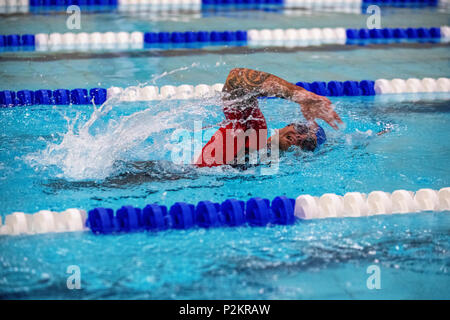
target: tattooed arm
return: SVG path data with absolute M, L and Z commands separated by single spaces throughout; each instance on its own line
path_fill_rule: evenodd
M 226 99 L 238 100 L 241 99 L 245 100 L 262 96 L 273 96 L 289 100 L 294 102 L 300 104 L 302 112 L 306 120 L 314 122 L 316 118 L 322 119 L 335 129 L 338 129 L 337 124 L 343 122 L 331 106 L 331 102 L 325 97 L 320 96 L 316 94 L 271 74 L 264 72 L 243 68 L 235 68 L 230 71 L 223 89 L 223 92 L 229 93 Z

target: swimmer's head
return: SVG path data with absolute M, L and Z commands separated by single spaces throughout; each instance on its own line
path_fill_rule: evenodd
M 324 143 L 326 139 L 325 133 L 322 127 L 318 126 L 319 127 L 312 126 L 302 122 L 297 122 L 289 124 L 285 127 L 278 130 L 279 144 L 279 148 L 284 151 L 289 149 L 293 145 L 300 147 L 303 151 L 313 151 L 320 145 Z

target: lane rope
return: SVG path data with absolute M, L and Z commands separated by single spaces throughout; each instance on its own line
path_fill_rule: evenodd
M 144 231 L 158 231 L 170 229 L 210 228 L 221 227 L 258 226 L 263 227 L 269 225 L 292 225 L 298 220 L 305 220 L 327 218 L 362 217 L 378 215 L 401 214 L 428 211 L 450 211 L 450 186 L 439 190 L 427 189 L 421 189 L 414 193 L 406 190 L 397 190 L 391 193 L 380 191 L 374 191 L 368 194 L 356 192 L 349 192 L 342 196 L 331 193 L 324 194 L 319 197 L 308 195 L 300 195 L 295 199 L 279 196 L 272 200 L 256 197 L 250 199 L 246 202 L 234 199 L 228 199 L 221 203 L 217 203 L 209 201 L 201 201 L 196 205 L 178 201 L 169 208 L 155 203 L 141 208 L 130 206 L 123 206 L 115 211 L 110 208 L 95 208 L 87 212 L 81 209 L 68 209 L 62 212 L 53 212 L 45 209 L 33 214 L 28 214 L 21 212 L 15 212 L 6 216 L 3 226 L 0 216 L 0 235 L 21 235 L 40 234 L 60 232 L 91 231 L 96 234 L 122 233 Z
M 446 43 L 450 41 L 450 26 L 422 28 L 384 28 L 380 29 L 324 28 L 276 29 L 221 31 L 147 32 L 136 31 L 132 32 L 109 32 L 75 33 L 71 32 L 63 33 L 18 34 L 0 35 L 0 52 L 16 51 L 20 50 L 33 52 L 78 51 L 127 50 L 160 49 L 197 49 L 212 46 L 238 46 L 261 47 L 273 46 L 290 47 L 327 45 L 331 44 L 346 45 L 387 44 L 400 43 Z
M 213 85 L 201 84 L 195 86 L 186 84 L 178 86 L 166 85 L 161 87 L 153 86 L 134 87 L 122 88 L 118 87 L 83 89 L 85 88 L 51 90 L 47 89 L 33 90 L 21 90 L 17 91 L 6 90 L 0 91 L 0 107 L 7 107 L 41 105 L 88 105 L 93 102 L 97 105 L 103 104 L 106 100 L 114 97 L 121 101 L 128 102 L 162 100 L 184 100 L 209 98 L 218 95 L 222 92 L 223 84 L 218 83 Z M 425 78 L 421 79 L 410 78 L 408 79 L 395 79 L 389 80 L 385 79 L 352 81 L 329 81 L 299 82 L 295 84 L 322 96 L 336 97 L 343 96 L 367 96 L 397 94 L 432 93 L 445 93 L 450 92 L 450 78 Z
M 297 8 L 322 9 L 331 10 L 339 8 L 356 8 L 363 9 L 370 5 L 374 4 L 379 6 L 400 7 L 410 7 L 419 8 L 440 6 L 443 7 L 448 6 L 449 0 L 343 0 L 319 0 L 315 1 L 309 0 L 0 0 L 0 13 L 6 13 L 52 11 L 60 12 L 70 5 L 75 5 L 79 6 L 84 10 L 92 9 L 96 11 L 104 12 L 116 10 L 123 11 L 135 11 L 133 7 L 137 8 L 150 7 L 166 10 L 183 9 L 191 9 L 205 10 L 213 8 L 218 8 L 225 10 L 232 8 L 244 9 L 253 8 Z

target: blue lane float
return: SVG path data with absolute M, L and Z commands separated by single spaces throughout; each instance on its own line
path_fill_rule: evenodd
M 123 206 L 114 213 L 113 209 L 107 208 L 96 208 L 89 211 L 86 225 L 93 233 L 98 234 L 125 233 L 143 231 L 160 231 L 170 229 L 179 229 L 233 227 L 243 226 L 292 225 L 296 220 L 294 213 L 295 209 L 295 199 L 291 199 L 284 196 L 277 196 L 271 203 L 268 199 L 252 198 L 246 202 L 233 199 L 228 199 L 220 204 L 209 201 L 201 201 L 196 205 L 178 201 L 169 208 L 156 204 L 149 204 L 143 209 L 130 206 Z
M 150 230 L 159 231 L 168 229 L 172 226 L 170 217 L 165 206 L 160 206 L 156 204 L 149 204 L 143 209 L 142 213 L 142 217 L 141 219 L 144 230 Z
M 35 36 L 32 34 L 25 34 L 21 35 L 15 34 L 11 34 L 13 35 L 0 35 L 0 47 L 6 48 L 9 47 L 34 47 L 35 45 Z
M 104 7 L 115 8 L 118 4 L 118 0 L 29 0 L 29 6 L 35 8 L 40 8 L 38 7 L 50 9 L 57 10 L 62 7 L 66 7 L 72 5 L 76 5 L 82 8 L 99 7 Z
M 324 82 L 316 81 L 311 83 L 307 82 L 297 82 L 296 85 L 302 87 L 307 90 L 315 93 L 322 96 L 372 96 L 376 94 L 374 89 L 375 85 L 375 81 L 369 80 L 364 80 L 360 81 L 334 81 Z
M 93 233 L 101 233 L 105 234 L 110 233 L 116 230 L 118 230 L 115 216 L 113 210 L 109 208 L 95 208 L 89 212 L 87 223 L 87 225 Z
M 144 43 L 149 44 L 177 43 L 208 42 L 224 42 L 247 41 L 247 32 L 243 30 L 239 30 L 235 31 L 200 31 L 192 32 L 194 31 L 180 32 L 144 32 Z
M 369 44 L 371 39 L 376 42 L 376 40 L 392 40 L 390 41 L 399 40 L 428 40 L 432 42 L 434 38 L 435 39 L 441 39 L 441 29 L 436 27 L 430 28 L 394 28 L 372 29 L 346 29 L 346 35 L 347 39 L 346 44 L 355 44 L 359 40 L 366 40 Z
M 28 106 L 33 105 L 68 105 L 72 104 L 79 105 L 85 105 L 89 104 L 93 101 L 97 105 L 103 104 L 107 98 L 107 90 L 104 88 L 93 88 L 88 91 L 87 89 L 75 89 L 71 90 L 65 89 L 48 90 L 44 89 L 36 90 L 21 90 L 16 92 L 8 90 L 0 91 L 0 107 Z

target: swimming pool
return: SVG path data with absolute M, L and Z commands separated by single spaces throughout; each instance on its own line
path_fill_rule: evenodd
M 382 96 L 330 97 L 346 126 L 337 133 L 327 126 L 328 143 L 315 154 L 292 152 L 282 157 L 277 174 L 261 176 L 260 167 L 242 171 L 230 168 L 196 168 L 171 164 L 171 137 L 175 128 L 194 130 L 194 120 L 212 128 L 223 119 L 219 99 L 124 102 L 115 100 L 106 102 L 103 113 L 96 119 L 93 106 L 39 106 L 0 108 L 1 135 L 0 148 L 2 218 L 15 211 L 34 212 L 41 210 L 63 211 L 68 208 L 106 207 L 116 209 L 124 205 L 141 207 L 154 202 L 169 206 L 178 201 L 193 203 L 203 200 L 221 202 L 230 198 L 246 200 L 255 196 L 272 199 L 279 194 L 294 198 L 301 194 L 319 196 L 325 193 L 343 194 L 350 192 L 438 189 L 450 186 L 449 93 Z M 108 235 L 98 235 L 82 232 L 0 237 L 0 294 L 1 298 L 114 299 L 364 299 L 449 299 L 449 211 L 298 221 L 292 226 L 251 227 L 177 230 Z M 293 50 L 269 49 L 262 51 L 241 50 L 229 52 L 226 47 L 212 50 L 151 50 L 81 53 L 27 52 L 4 52 L 0 54 L 1 90 L 109 87 L 113 86 L 205 84 L 223 83 L 230 69 L 242 66 L 271 72 L 292 82 L 314 81 L 441 77 L 449 77 L 449 53 L 447 44 L 418 44 L 414 46 L 372 47 L 310 47 Z M 147 18 L 129 13 L 89 13 L 82 17 L 82 32 L 216 30 L 264 28 L 365 27 L 366 16 L 353 13 L 325 12 L 319 10 L 288 15 L 278 12 L 248 11 L 244 21 L 241 12 L 213 14 L 171 14 L 167 17 Z M 448 11 L 436 8 L 390 8 L 382 11 L 382 27 L 432 27 L 448 24 Z M 26 20 L 14 14 L 0 19 L 1 34 L 64 32 L 66 16 L 62 15 L 29 15 Z M 299 108 L 291 103 L 277 99 L 266 99 L 259 101 L 270 128 L 277 128 L 302 117 Z M 68 290 L 66 283 L 69 265 L 80 266 L 82 290 Z M 380 266 L 382 290 L 369 290 L 366 285 L 370 265 Z M 387 135 L 375 136 L 382 129 L 391 129 Z M 206 130 L 203 138 L 206 142 L 213 132 Z

